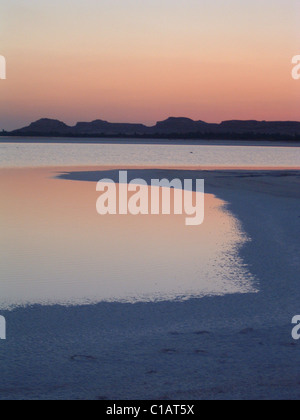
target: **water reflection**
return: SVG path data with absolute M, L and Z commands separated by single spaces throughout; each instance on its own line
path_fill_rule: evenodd
M 88 166 L 99 165 L 111 165 L 118 167 L 125 165 L 131 166 L 166 167 L 171 167 L 232 168 L 290 168 L 299 169 L 300 165 L 300 147 L 279 147 L 281 143 L 268 143 L 273 146 L 266 147 L 258 145 L 252 142 L 243 142 L 239 147 L 236 142 L 224 142 L 225 146 L 213 144 L 214 142 L 185 142 L 177 144 L 154 144 L 131 144 L 118 144 L 117 140 L 108 140 L 103 144 L 45 144 L 28 143 L 28 139 L 23 139 L 25 143 L 0 143 L 0 157 L 1 167 L 44 167 L 59 166 L 63 167 L 84 165 Z M 283 142 L 283 146 L 288 144 Z
M 0 187 L 3 198 L 0 203 L 1 219 L 1 253 L 0 309 L 14 306 L 38 303 L 43 304 L 71 304 L 94 303 L 102 301 L 124 301 L 128 302 L 185 299 L 192 297 L 254 292 L 253 278 L 238 256 L 238 250 L 247 240 L 234 217 L 224 209 L 223 203 L 211 195 L 205 195 L 205 221 L 203 225 L 191 228 L 185 227 L 185 215 L 159 216 L 99 216 L 96 211 L 97 194 L 94 182 L 80 182 L 55 178 L 55 169 L 0 169 Z

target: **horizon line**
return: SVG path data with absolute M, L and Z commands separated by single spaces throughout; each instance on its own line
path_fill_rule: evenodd
M 220 125 L 227 122 L 247 122 L 270 123 L 300 123 L 300 120 L 291 120 L 293 119 L 285 120 L 287 119 L 279 120 L 268 120 L 264 119 L 260 120 L 256 119 L 237 119 L 235 118 L 222 120 L 219 122 L 209 122 L 199 119 L 194 119 L 190 117 L 182 116 L 169 116 L 164 119 L 160 119 L 152 124 L 141 122 L 117 121 L 111 121 L 104 119 L 98 118 L 90 120 L 79 120 L 74 123 L 75 125 L 67 123 L 62 119 L 58 117 L 41 117 L 28 123 L 30 125 L 42 121 L 54 121 L 62 123 L 71 128 L 76 126 L 77 124 L 84 123 L 102 122 L 110 124 L 122 124 L 137 125 L 141 125 L 147 128 L 151 128 L 155 127 L 158 123 L 165 122 L 169 120 L 186 120 L 197 123 L 201 123 L 209 125 Z M 3 129 L 2 131 L 9 132 L 21 129 L 27 127 L 23 125 L 23 127 L 10 130 Z

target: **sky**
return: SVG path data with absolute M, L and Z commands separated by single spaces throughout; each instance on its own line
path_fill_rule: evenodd
M 170 116 L 183 116 L 211 123 L 231 119 L 286 120 L 299 120 L 300 82 L 291 79 L 292 57 L 300 53 L 300 0 L 45 0 L 0 0 L 0 52 L 7 60 L 7 80 L 0 80 L 0 130 L 18 128 L 43 117 L 58 119 L 72 125 L 78 121 L 102 119 L 114 122 L 139 122 L 151 125 Z

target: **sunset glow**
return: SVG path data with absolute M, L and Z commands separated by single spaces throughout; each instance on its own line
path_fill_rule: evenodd
M 218 122 L 228 119 L 299 120 L 299 108 L 296 103 L 299 99 L 300 83 L 291 78 L 291 57 L 300 53 L 297 32 L 299 13 L 298 0 L 253 1 L 227 0 L 208 1 L 204 0 L 159 0 L 144 1 L 130 0 L 44 1 L 30 0 L 26 1 L 12 0 L 0 6 L 0 53 L 7 59 L 7 80 L 0 82 L 0 129 L 14 129 L 42 117 L 57 118 L 71 125 L 78 121 L 98 119 L 122 122 L 140 122 L 150 124 L 170 116 L 183 116 L 210 122 Z

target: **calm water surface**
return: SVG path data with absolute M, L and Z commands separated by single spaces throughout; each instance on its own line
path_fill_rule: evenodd
M 205 197 L 205 223 L 197 227 L 186 227 L 185 216 L 99 216 L 96 212 L 96 184 L 56 179 L 57 170 L 46 169 L 10 169 L 0 170 L 0 191 L 5 198 L 0 201 L 1 221 L 0 256 L 1 268 L 0 293 L 0 309 L 29 304 L 80 304 L 107 301 L 143 302 L 182 299 L 212 295 L 255 292 L 254 280 L 238 254 L 238 250 L 248 239 L 233 216 L 225 210 L 221 201 L 210 195 Z
M 203 225 L 196 227 L 185 227 L 185 216 L 99 216 L 96 212 L 96 183 L 57 179 L 58 166 L 63 173 L 67 166 L 112 165 L 116 167 L 133 166 L 231 166 L 300 167 L 300 148 L 175 145 L 116 145 L 108 144 L 92 145 L 70 144 L 2 144 L 0 146 L 0 229 L 0 309 L 31 304 L 72 304 L 95 303 L 103 301 L 142 302 L 183 299 L 238 293 L 256 293 L 258 285 L 239 255 L 240 248 L 249 240 L 239 223 L 227 210 L 223 202 L 211 195 L 205 195 L 205 220 Z
M 264 167 L 295 167 L 300 168 L 300 147 L 238 146 L 182 145 L 150 144 L 44 144 L 0 143 L 0 167 L 65 166 L 94 165 L 115 165 L 158 166 L 204 166 L 241 167 L 245 166 Z

